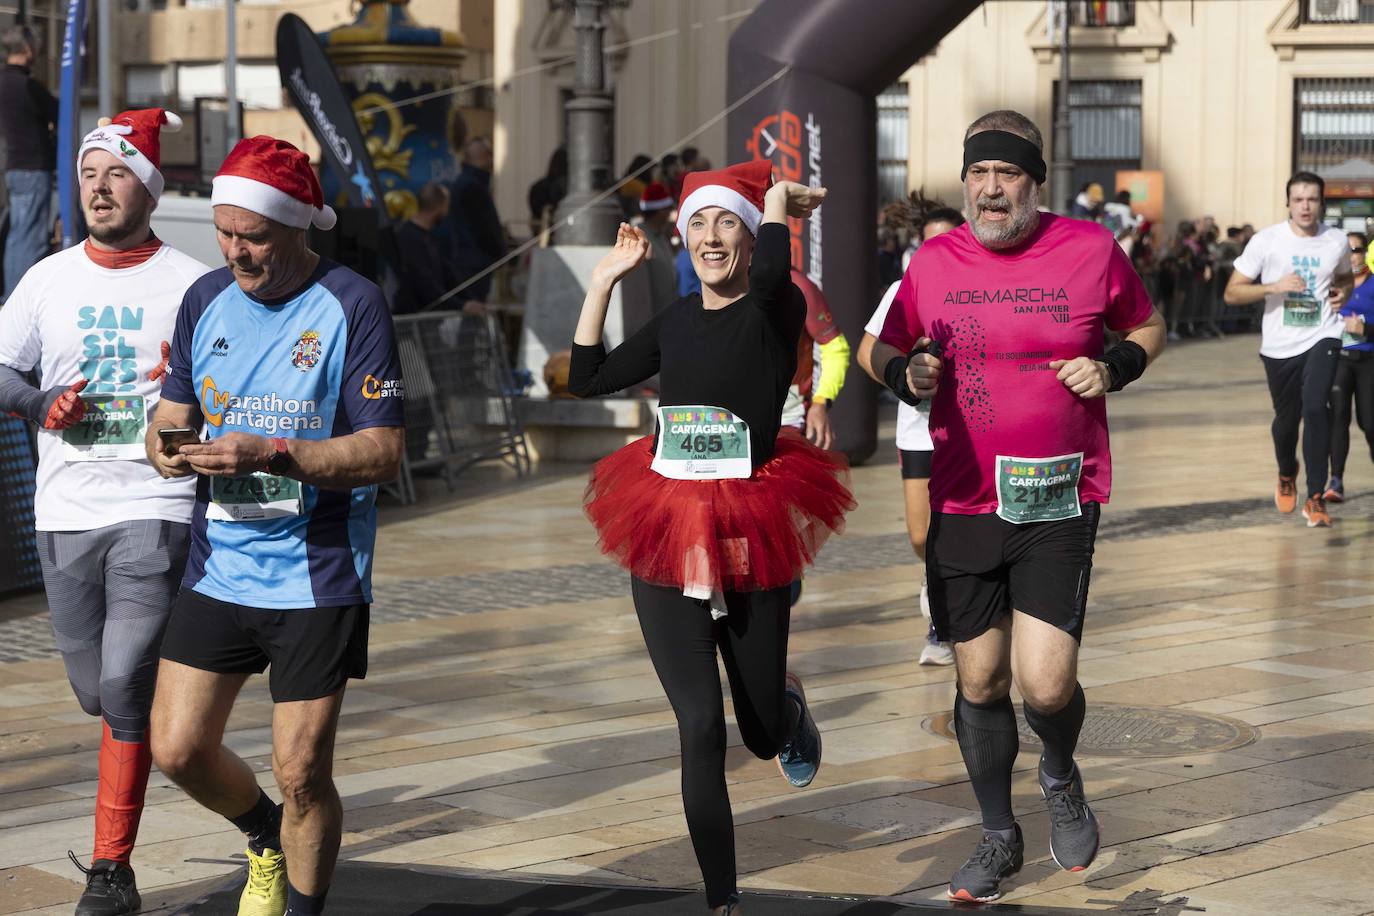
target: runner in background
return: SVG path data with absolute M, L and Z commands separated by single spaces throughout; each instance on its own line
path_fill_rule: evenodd
M 1271 430 L 1278 470 L 1274 504 L 1281 513 L 1292 513 L 1297 505 L 1298 448 L 1300 423 L 1303 461 L 1306 465 L 1305 498 L 1302 513 L 1309 527 L 1331 527 L 1324 494 L 1327 487 L 1331 445 L 1328 402 L 1337 367 L 1344 321 L 1339 314 L 1354 287 L 1346 233 L 1323 223 L 1324 181 L 1318 174 L 1298 171 L 1288 180 L 1285 188 L 1289 219 L 1256 232 L 1237 259 L 1224 293 L 1225 302 L 1233 307 L 1264 303 L 1260 349 L 1275 415 Z
M 1339 503 L 1344 501 L 1344 470 L 1349 451 L 1352 399 L 1355 407 L 1354 416 L 1374 456 L 1374 344 L 1367 339 L 1366 327 L 1374 328 L 1374 284 L 1369 284 L 1370 270 L 1365 260 L 1369 241 L 1362 232 L 1347 233 L 1355 291 L 1340 313 L 1344 321 L 1343 344 L 1330 397 L 1331 421 L 1331 475 L 1324 496 L 1328 502 Z
M 792 269 L 791 280 L 800 289 L 806 302 L 807 313 L 802 335 L 798 345 L 798 367 L 788 391 L 781 422 L 802 432 L 809 441 L 823 449 L 830 449 L 834 442 L 828 413 L 843 387 L 850 360 L 849 342 L 836 324 L 822 290 L 800 271 Z
M 911 545 L 923 567 L 919 601 L 920 612 L 929 621 L 931 616 L 927 575 L 925 571 L 926 543 L 930 519 L 929 480 L 934 449 L 929 430 L 929 401 L 921 401 L 914 405 L 898 402 L 896 437 L 903 488 L 906 524 Z M 925 242 L 964 224 L 964 217 L 958 210 L 935 202 L 923 201 L 930 206 L 913 208 L 911 233 Z M 858 352 L 858 362 L 877 382 L 884 382 L 879 370 L 871 365 L 871 356 L 899 285 L 900 280 L 889 287 L 866 327 Z M 920 665 L 943 666 L 954 664 L 954 653 L 949 643 L 940 639 L 931 620 L 919 660 Z
M 152 758 L 148 733 L 159 646 L 186 559 L 194 482 L 163 480 L 143 452 L 144 430 L 159 399 L 178 309 L 187 288 L 210 268 L 158 240 L 149 224 L 164 185 L 160 167 L 160 129 L 179 129 L 180 118 L 161 109 L 125 111 L 84 137 L 77 159 L 80 199 L 90 235 L 85 242 L 39 261 L 24 275 L 0 314 L 0 409 L 26 417 L 39 426 L 36 519 L 38 547 L 53 629 L 71 686 L 84 712 L 103 718 L 95 808 L 95 841 L 89 869 L 73 858 L 88 882 L 75 910 L 78 916 L 114 916 L 135 912 L 142 906 L 130 861 L 137 836 Z M 38 367 L 41 388 L 30 388 L 23 374 Z

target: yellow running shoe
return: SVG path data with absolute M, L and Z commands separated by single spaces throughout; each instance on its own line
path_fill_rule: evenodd
M 286 861 L 284 853 L 266 847 L 261 855 L 255 854 L 251 848 L 246 850 L 248 861 L 247 882 L 240 899 L 238 916 L 284 916 L 288 898 Z

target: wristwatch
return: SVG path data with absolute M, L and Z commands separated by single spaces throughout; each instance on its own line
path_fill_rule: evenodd
M 268 461 L 265 468 L 266 472 L 275 476 L 283 476 L 290 467 L 291 460 L 288 449 L 288 440 L 281 437 L 275 437 L 271 439 L 275 452 Z

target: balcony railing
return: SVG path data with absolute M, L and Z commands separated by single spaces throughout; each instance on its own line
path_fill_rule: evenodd
M 1100 28 L 1131 27 L 1135 25 L 1135 0 L 1072 0 L 1069 7 L 1073 26 Z
M 1301 21 L 1305 24 L 1374 24 L 1374 0 L 1301 0 Z

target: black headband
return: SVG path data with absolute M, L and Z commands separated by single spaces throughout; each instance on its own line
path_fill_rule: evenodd
M 1040 185 L 1046 181 L 1046 166 L 1040 151 L 1028 140 L 1010 132 L 999 130 L 986 130 L 974 134 L 965 140 L 963 166 L 960 177 L 962 182 L 970 165 L 981 161 L 998 160 L 1014 164 L 1021 168 Z

